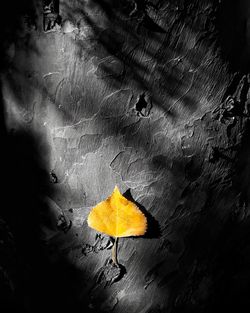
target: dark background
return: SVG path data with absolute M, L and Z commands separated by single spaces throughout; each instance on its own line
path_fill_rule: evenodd
M 43 1 L 6 1 L 0 21 L 1 57 L 1 153 L 2 201 L 0 215 L 0 312 L 65 312 L 70 311 L 109 312 L 244 312 L 249 309 L 250 291 L 249 162 L 249 86 L 250 6 L 247 1 L 216 0 L 198 1 L 185 0 L 167 1 L 126 0 L 112 1 L 60 1 L 56 28 L 50 34 L 43 31 Z M 149 229 L 145 237 L 121 240 L 119 251 L 122 273 L 113 284 L 108 268 L 110 239 L 103 235 L 97 235 L 86 226 L 86 217 L 90 208 L 110 194 L 115 183 L 119 185 L 126 196 L 137 202 L 147 214 Z M 48 135 L 53 126 L 66 127 L 88 119 L 89 125 L 77 126 L 63 137 Z M 40 78 L 54 71 L 62 71 L 67 79 L 56 89 L 57 80 L 46 81 Z M 74 189 L 65 176 L 67 170 L 74 175 Z M 66 220 L 66 228 L 58 227 L 58 218 L 63 215 Z M 115 93 L 113 100 L 101 102 L 106 96 Z M 94 67 L 94 74 L 89 74 L 89 63 Z M 72 170 L 76 162 L 81 164 L 77 171 Z M 72 149 L 73 140 L 82 140 Z

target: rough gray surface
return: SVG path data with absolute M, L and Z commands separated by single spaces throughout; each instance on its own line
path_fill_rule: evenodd
M 87 307 L 92 312 L 208 312 L 217 306 L 218 298 L 225 309 L 236 304 L 228 296 L 246 289 L 240 278 L 247 263 L 239 246 L 247 232 L 249 220 L 249 119 L 249 94 L 250 78 L 247 74 L 246 54 L 249 49 L 249 29 L 239 52 L 229 46 L 225 31 L 226 25 L 230 24 L 230 7 L 223 1 L 114 1 L 73 1 L 59 1 L 62 25 L 54 31 L 46 33 L 42 31 L 42 10 L 38 5 L 36 25 L 31 26 L 23 18 L 23 27 L 13 40 L 8 40 L 6 50 L 7 69 L 1 74 L 6 126 L 14 135 L 20 132 L 34 135 L 36 148 L 48 177 L 49 188 L 40 195 L 45 208 L 39 222 L 43 243 L 44 258 L 56 268 L 62 258 L 79 273 L 77 278 L 68 274 L 63 293 L 66 303 Z M 109 273 L 110 239 L 103 235 L 98 235 L 86 225 L 86 219 L 91 207 L 111 194 L 115 184 L 124 192 L 130 190 L 132 198 L 145 208 L 160 230 L 153 229 L 149 237 L 120 239 L 118 257 L 126 272 L 119 281 L 110 283 Z M 67 221 L 72 220 L 72 227 L 64 233 L 58 229 L 56 220 L 62 211 Z M 238 7 L 241 20 L 247 20 L 246 1 L 240 1 Z M 230 56 L 238 53 L 241 64 L 232 64 Z M 236 73 L 236 66 L 246 66 L 246 71 Z M 244 243 L 242 249 L 249 249 L 249 245 Z M 32 304 L 25 304 L 32 311 Z M 218 26 L 218 18 L 223 22 Z

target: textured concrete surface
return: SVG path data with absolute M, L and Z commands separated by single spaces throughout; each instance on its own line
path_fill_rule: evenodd
M 91 312 L 210 312 L 215 309 L 234 307 L 238 294 L 243 295 L 250 280 L 244 270 L 249 243 L 244 242 L 249 221 L 249 107 L 249 87 L 248 64 L 249 38 L 247 2 L 241 1 L 237 4 L 236 22 L 239 27 L 234 30 L 230 23 L 235 8 L 224 1 L 125 1 L 60 1 L 59 11 L 62 21 L 51 33 L 42 30 L 42 7 L 36 4 L 35 15 L 28 12 L 20 16 L 14 38 L 8 37 L 4 51 L 6 65 L 2 73 L 2 89 L 6 127 L 25 167 L 31 165 L 24 152 L 31 144 L 23 145 L 19 136 L 31 136 L 37 154 L 30 153 L 38 160 L 46 178 L 34 190 L 36 201 L 28 206 L 37 211 L 39 235 L 43 257 L 49 265 L 58 268 L 63 259 L 78 275 L 66 270 L 65 286 L 59 288 L 67 308 L 83 307 Z M 92 206 L 109 196 L 116 184 L 149 213 L 149 234 L 141 238 L 126 238 L 119 241 L 118 259 L 123 268 L 123 277 L 114 282 L 108 269 L 112 243 L 110 238 L 96 233 L 86 226 L 86 218 Z M 34 312 L 32 300 L 21 300 L 28 311 Z M 66 228 L 60 230 L 57 218 L 61 215 L 65 218 Z M 25 204 L 30 192 L 27 186 L 20 204 Z M 44 301 L 49 305 L 50 296 L 45 292 Z M 242 23 L 246 24 L 245 33 L 241 31 Z M 238 32 L 243 39 L 238 45 Z M 25 176 L 25 168 L 18 171 Z M 56 283 L 50 288 L 58 288 Z M 70 220 L 73 224 L 67 229 Z

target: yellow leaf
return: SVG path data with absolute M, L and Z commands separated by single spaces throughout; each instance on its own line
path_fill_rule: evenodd
M 117 238 L 118 237 L 139 236 L 145 234 L 147 227 L 147 221 L 144 215 L 135 204 L 127 199 L 122 195 L 116 186 L 113 192 L 110 197 L 96 205 L 91 211 L 88 217 L 88 226 L 98 231 Z

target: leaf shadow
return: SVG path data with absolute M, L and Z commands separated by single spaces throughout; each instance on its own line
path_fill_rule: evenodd
M 136 205 L 142 212 L 145 216 L 147 220 L 147 229 L 146 234 L 140 237 L 151 239 L 156 238 L 160 238 L 162 234 L 161 235 L 161 231 L 160 224 L 159 223 L 151 213 L 146 210 L 146 208 L 135 200 L 132 195 L 130 189 L 128 189 L 123 195 L 124 197 Z

